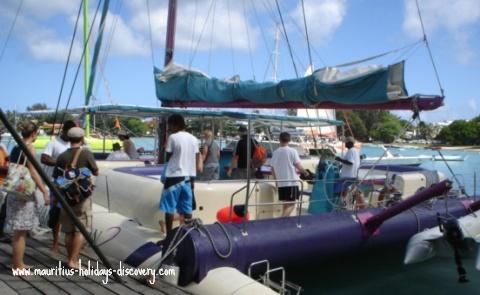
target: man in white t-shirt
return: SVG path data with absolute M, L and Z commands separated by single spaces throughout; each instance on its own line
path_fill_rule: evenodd
M 54 168 L 56 165 L 56 161 L 59 155 L 66 151 L 70 146 L 69 139 L 67 135 L 69 130 L 77 125 L 71 120 L 66 120 L 63 125 L 61 134 L 50 141 L 45 148 L 41 155 L 41 161 L 44 165 L 44 170 L 46 174 L 52 177 Z M 60 211 L 61 206 L 58 200 L 53 200 L 54 196 L 51 192 L 50 197 L 50 207 L 48 225 L 52 229 L 53 239 L 52 251 L 59 252 L 59 241 L 60 225 L 59 221 Z
M 302 174 L 306 174 L 306 172 L 302 166 L 297 150 L 294 149 L 288 146 L 290 139 L 290 134 L 286 132 L 282 132 L 279 137 L 280 143 L 280 147 L 275 150 L 270 161 L 270 165 L 274 176 L 277 181 L 278 192 L 279 200 L 286 202 L 283 206 L 283 216 L 289 216 L 294 208 L 294 203 L 299 197 L 298 180 L 300 179 L 297 170 Z
M 167 236 L 171 231 L 173 226 L 173 222 L 175 211 L 179 214 L 181 224 L 187 219 L 192 219 L 193 201 L 193 182 L 197 172 L 203 172 L 203 163 L 201 155 L 199 151 L 197 138 L 185 131 L 185 122 L 183 117 L 178 114 L 173 114 L 168 119 L 168 128 L 172 133 L 168 138 L 166 150 L 167 154 L 168 162 L 166 166 L 164 187 L 162 193 L 160 203 L 160 210 L 165 211 L 165 222 Z
M 335 160 L 342 163 L 342 167 L 340 173 L 340 180 L 336 187 L 335 191 L 341 193 L 342 197 L 346 197 L 348 190 L 349 186 L 353 184 L 357 179 L 358 174 L 358 170 L 360 166 L 360 156 L 358 150 L 354 146 L 355 141 L 353 137 L 347 137 L 345 140 L 345 145 L 348 150 L 344 158 L 336 157 L 335 156 Z M 354 192 L 356 201 L 359 208 L 364 208 L 365 204 L 364 200 L 358 192 Z

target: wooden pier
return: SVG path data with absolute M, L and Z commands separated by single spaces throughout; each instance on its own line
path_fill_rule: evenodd
M 165 294 L 180 295 L 191 294 L 178 287 L 167 283 L 156 276 L 154 285 L 147 284 L 147 278 L 137 278 L 125 276 L 120 277 L 125 283 L 117 282 L 110 276 L 107 284 L 103 284 L 101 280 L 105 280 L 105 276 L 99 276 L 91 275 L 79 276 L 78 273 L 72 276 L 68 275 L 20 276 L 13 276 L 11 269 L 11 256 L 12 250 L 11 243 L 0 243 L 0 294 L 4 295 L 17 294 L 27 295 L 32 294 L 93 294 L 97 295 L 132 294 Z M 51 243 L 51 239 L 42 240 L 29 238 L 27 241 L 24 260 L 26 264 L 34 267 L 34 269 L 54 269 L 59 267 L 59 262 L 67 262 L 67 257 L 64 247 L 61 247 L 60 253 L 55 253 L 50 250 Z M 96 265 L 98 259 L 93 251 L 86 246 L 81 255 L 82 264 L 86 269 L 87 261 L 90 260 L 92 265 Z M 112 267 L 119 267 L 118 263 L 112 263 Z M 105 269 L 105 267 L 100 263 L 99 269 Z

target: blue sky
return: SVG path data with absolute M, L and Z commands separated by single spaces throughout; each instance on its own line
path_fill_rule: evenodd
M 179 6 L 176 39 L 175 62 L 196 68 L 218 78 L 227 78 L 237 74 L 243 79 L 267 80 L 272 78 L 270 58 L 274 43 L 276 23 L 279 19 L 274 0 L 178 0 Z M 43 102 L 52 108 L 56 105 L 70 41 L 80 0 L 25 0 L 0 66 L 0 107 L 11 110 L 16 107 L 19 112 L 35 102 Z M 304 0 L 310 40 L 314 49 L 313 60 L 315 67 L 331 66 L 371 56 L 420 41 L 421 31 L 414 0 Z M 151 57 L 149 27 L 146 0 L 111 0 L 105 39 L 111 41 L 108 52 L 101 61 L 102 73 L 98 73 L 94 93 L 97 103 L 115 103 L 157 106 L 152 73 L 154 64 L 159 67 L 163 65 L 164 44 L 167 12 L 166 0 L 149 0 L 150 12 L 153 35 L 154 63 Z M 446 97 L 446 105 L 438 110 L 422 114 L 423 120 L 432 121 L 471 118 L 480 114 L 480 0 L 419 0 L 426 29 Z M 372 62 L 386 64 L 407 58 L 405 77 L 409 93 L 439 94 L 439 88 L 425 46 L 420 45 L 409 51 L 400 52 Z M 300 0 L 279 0 L 287 31 L 294 52 L 296 64 L 301 76 L 309 61 L 304 35 Z M 0 12 L 0 45 L 5 40 L 20 0 L 2 0 Z M 279 44 L 278 78 L 285 79 L 296 77 L 285 41 L 283 37 Z M 81 51 L 81 39 L 77 38 L 61 104 L 64 108 Z M 70 106 L 83 105 L 83 75 L 80 75 Z M 92 20 L 97 1 L 90 0 L 90 17 Z M 109 37 L 113 27 L 113 37 Z

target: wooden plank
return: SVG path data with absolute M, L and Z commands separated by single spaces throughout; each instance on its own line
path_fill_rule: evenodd
M 4 282 L 0 280 L 0 288 L 2 295 L 16 295 L 18 294 L 15 290 L 11 288 Z
M 111 295 L 118 294 L 108 290 L 108 286 L 105 286 L 102 284 L 99 285 L 98 282 L 92 280 L 86 277 L 74 276 L 70 276 L 66 277 L 62 277 L 75 284 L 89 293 L 99 295 Z M 58 266 L 58 259 L 53 258 L 47 255 L 50 251 L 49 249 L 47 253 L 45 253 L 43 246 L 36 245 L 36 247 L 30 250 L 35 252 L 35 259 L 41 260 L 46 265 Z M 62 257 L 65 258 L 60 260 L 66 260 L 66 257 L 62 255 L 56 254 L 57 258 Z
M 122 284 L 115 282 L 110 278 L 108 284 L 104 285 L 102 281 L 105 277 L 101 277 L 90 275 L 92 276 L 78 277 L 79 278 L 84 278 L 89 280 L 95 283 L 99 287 L 103 288 L 112 292 L 115 294 L 138 294 L 138 292 L 129 288 L 130 286 L 123 286 Z M 50 249 L 41 244 L 37 239 L 37 241 L 33 240 L 31 244 L 35 244 L 35 250 L 47 256 L 51 253 Z M 86 260 L 85 262 L 86 257 L 82 257 L 82 265 L 86 266 Z M 61 254 L 65 253 L 65 249 L 61 249 L 60 252 Z M 66 261 L 66 257 L 62 255 L 64 258 Z M 99 289 L 98 292 L 102 292 Z M 94 293 L 97 294 L 97 292 Z

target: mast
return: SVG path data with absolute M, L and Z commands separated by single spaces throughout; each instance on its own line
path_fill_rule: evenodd
M 175 39 L 176 23 L 177 1 L 178 0 L 169 0 L 168 17 L 167 23 L 166 44 L 164 64 L 164 66 L 166 66 L 173 60 L 174 48 Z
M 84 49 L 84 80 L 85 100 L 85 104 L 87 104 L 88 100 L 89 79 L 89 59 L 88 36 L 88 0 L 84 0 L 83 5 L 83 27 Z M 85 116 L 85 121 L 84 125 L 85 129 L 85 136 L 90 138 L 90 114 L 87 113 Z
M 164 64 L 165 68 L 173 59 L 175 40 L 176 20 L 177 8 L 177 0 L 169 0 L 167 25 L 165 53 Z M 162 164 L 166 162 L 166 156 L 165 149 L 167 138 L 167 119 L 163 116 L 159 118 L 158 135 L 158 156 L 157 163 Z

